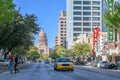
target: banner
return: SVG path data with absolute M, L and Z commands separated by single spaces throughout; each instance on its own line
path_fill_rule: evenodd
M 115 0 L 106 0 L 106 1 L 108 8 L 108 10 L 111 14 L 112 13 L 114 12 L 114 8 Z M 113 41 L 114 40 L 113 36 L 114 38 L 114 29 L 112 28 L 108 28 L 108 39 L 109 41 Z
M 99 35 L 99 29 L 97 25 L 94 29 L 93 27 L 93 47 L 92 51 L 94 56 L 96 56 L 95 49 L 96 48 L 95 45 L 97 44 Z
M 99 32 L 99 28 L 98 27 L 94 27 L 96 28 L 93 28 L 93 42 L 95 45 L 98 41 Z

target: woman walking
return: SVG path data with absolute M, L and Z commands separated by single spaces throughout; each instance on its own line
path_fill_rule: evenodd
M 14 62 L 14 70 L 15 72 L 13 73 L 19 72 L 19 69 L 17 68 L 18 64 L 18 57 L 19 56 L 15 55 Z
M 9 62 L 8 67 L 11 74 L 13 73 L 12 67 L 13 65 L 13 54 L 12 56 L 11 52 L 9 52 L 8 57 Z

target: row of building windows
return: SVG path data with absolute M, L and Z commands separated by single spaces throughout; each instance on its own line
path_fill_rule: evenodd
M 66 21 L 62 21 L 59 23 L 66 23 Z
M 66 40 L 66 37 L 61 37 L 62 40 Z
M 93 17 L 92 20 L 95 21 L 100 21 L 100 17 Z M 91 17 L 83 17 L 83 21 L 84 20 L 90 21 L 91 19 Z M 73 20 L 82 20 L 82 17 L 74 17 Z
M 66 33 L 66 31 L 61 31 L 61 33 Z
M 76 10 L 81 10 L 82 8 L 81 6 L 74 6 L 73 9 Z M 83 7 L 83 9 L 84 10 L 91 10 L 91 7 L 85 7 L 87 6 Z M 92 7 L 92 10 L 100 10 L 100 7 Z
M 66 34 L 61 34 L 61 36 L 66 36 Z
M 83 27 L 83 31 L 91 31 L 91 28 L 84 28 Z M 73 31 L 81 31 L 82 29 L 80 28 L 74 28 Z M 74 36 L 77 36 L 81 33 L 74 33 Z
M 94 5 L 100 5 L 100 1 L 91 1 L 93 2 L 89 1 L 83 1 L 83 5 L 90 5 L 92 3 Z M 82 2 L 80 1 L 74 1 L 74 4 L 82 4 Z
M 81 15 L 82 13 L 82 12 L 74 11 L 73 14 L 76 15 Z M 92 15 L 96 15 L 96 16 L 100 15 L 100 12 L 92 12 Z M 84 15 L 91 15 L 91 12 L 83 12 L 83 16 Z
M 72 25 L 77 26 L 82 26 L 82 23 L 80 22 L 74 22 L 74 24 Z M 89 22 L 83 22 L 83 26 L 91 26 L 91 23 Z M 96 22 L 92 22 L 92 26 L 100 26 L 100 23 Z
M 61 26 L 66 26 L 66 24 L 61 24 Z
M 66 30 L 66 28 L 61 28 L 61 30 Z

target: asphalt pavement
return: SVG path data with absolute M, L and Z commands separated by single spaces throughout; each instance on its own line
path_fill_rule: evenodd
M 0 74 L 0 80 L 120 80 L 120 71 L 115 71 L 104 69 L 100 69 L 87 66 L 79 66 L 75 65 L 75 68 L 73 72 L 71 71 L 54 71 L 53 64 L 36 63 L 35 63 L 28 63 L 24 65 L 20 67 L 19 66 L 20 72 L 16 74 L 11 74 L 7 71 L 8 72 L 4 72 Z

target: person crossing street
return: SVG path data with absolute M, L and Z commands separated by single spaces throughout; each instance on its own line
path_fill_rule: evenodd
M 19 69 L 17 68 L 18 66 L 18 57 L 19 56 L 15 55 L 14 62 L 14 70 L 15 72 L 13 73 L 19 72 Z

